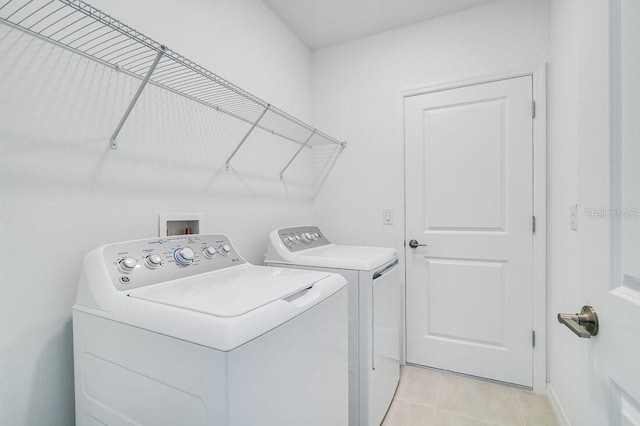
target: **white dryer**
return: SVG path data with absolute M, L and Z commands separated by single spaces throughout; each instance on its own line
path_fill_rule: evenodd
M 83 425 L 319 425 L 344 425 L 348 424 L 347 291 L 345 278 L 335 274 L 249 265 L 224 235 L 190 235 L 141 240 L 106 245 L 93 250 L 85 258 L 73 316 L 76 422 Z
M 380 425 L 391 403 L 399 381 L 401 297 L 397 250 L 390 248 L 333 245 L 316 226 L 303 226 L 275 230 L 270 235 L 265 261 L 266 265 L 305 269 L 314 271 L 339 273 L 347 279 L 349 291 L 349 422 L 350 426 L 363 425 Z

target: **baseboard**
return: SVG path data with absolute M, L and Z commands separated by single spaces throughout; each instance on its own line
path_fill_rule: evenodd
M 553 388 L 550 383 L 547 383 L 547 395 L 549 400 L 560 426 L 571 426 L 571 423 L 568 418 Z

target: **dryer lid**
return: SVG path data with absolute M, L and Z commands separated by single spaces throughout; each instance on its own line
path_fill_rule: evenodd
M 297 265 L 330 268 L 370 271 L 383 265 L 396 258 L 398 255 L 396 250 L 392 248 L 369 247 L 355 246 L 346 246 L 332 244 L 321 247 L 298 252 L 292 263 Z
M 289 269 L 274 268 L 250 265 L 246 267 L 208 274 L 203 274 L 190 278 L 169 282 L 165 284 L 132 291 L 129 295 L 131 297 L 224 318 L 241 316 L 277 300 L 284 299 L 310 287 L 315 283 L 327 277 L 327 273 Z

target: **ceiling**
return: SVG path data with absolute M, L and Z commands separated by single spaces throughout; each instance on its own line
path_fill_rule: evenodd
M 490 2 L 495 0 L 262 0 L 310 49 L 316 49 L 403 26 Z

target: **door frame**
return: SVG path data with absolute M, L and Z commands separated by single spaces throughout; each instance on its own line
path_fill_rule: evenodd
M 547 261 L 546 257 L 547 241 L 547 96 L 547 63 L 541 65 L 499 73 L 441 82 L 408 88 L 399 91 L 399 98 L 402 128 L 403 154 L 403 162 L 406 154 L 406 142 L 404 132 L 405 113 L 404 102 L 407 97 L 526 76 L 532 76 L 533 84 L 533 99 L 535 103 L 535 116 L 533 124 L 533 214 L 536 219 L 536 231 L 533 236 L 533 328 L 535 332 L 535 346 L 533 350 L 533 391 L 540 394 L 546 394 L 547 371 Z M 403 343 L 404 359 L 406 363 L 406 262 L 404 262 L 405 274 L 403 292 L 404 314 L 403 323 L 404 328 Z M 404 174 L 404 236 L 406 241 L 406 164 L 403 163 Z

